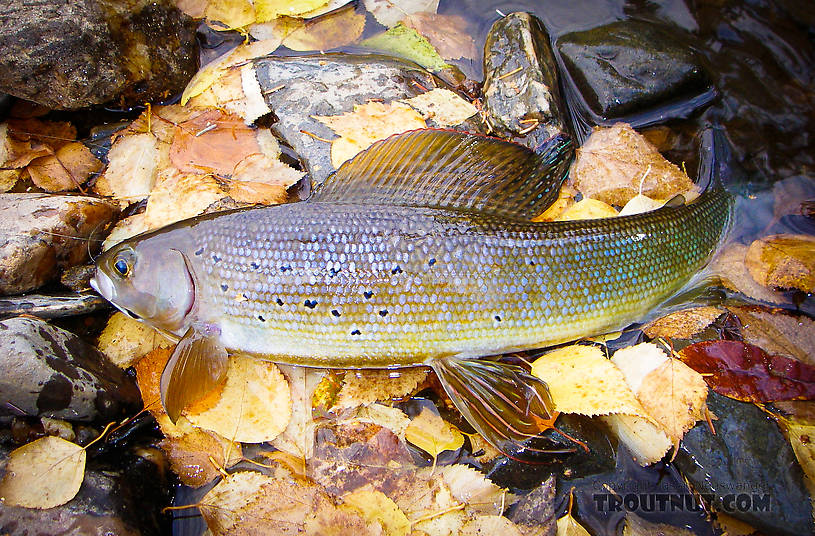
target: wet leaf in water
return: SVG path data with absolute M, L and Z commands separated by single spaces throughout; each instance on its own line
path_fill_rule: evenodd
M 288 382 L 274 363 L 244 356 L 232 356 L 229 360 L 229 367 L 223 389 L 199 401 L 185 410 L 185 414 L 194 426 L 213 431 L 224 437 L 240 442 L 251 443 L 259 443 L 273 440 L 287 427 L 292 411 L 292 404 Z
M 815 321 L 803 315 L 795 315 L 788 312 L 755 306 L 736 307 L 731 305 L 728 309 L 738 316 L 741 326 L 741 332 L 744 342 L 757 346 L 771 354 L 778 354 L 793 358 L 810 365 L 815 365 Z
M 210 0 L 175 0 L 175 4 L 178 9 L 192 18 L 199 19 L 204 17 L 204 12 Z
M 620 211 L 618 215 L 623 216 L 637 214 L 652 211 L 662 207 L 665 203 L 665 200 L 652 199 L 652 198 L 641 194 L 637 194 L 627 202 Z
M 571 179 L 574 185 L 585 197 L 597 199 L 610 204 L 622 206 L 639 193 L 655 199 L 671 199 L 674 195 L 684 193 L 693 188 L 693 184 L 685 173 L 675 165 L 668 161 L 643 137 L 626 124 L 620 123 L 608 128 L 595 128 L 589 138 L 581 148 L 577 149 L 577 158 L 571 169 Z
M 369 102 L 363 105 L 355 105 L 353 111 L 336 116 L 312 116 L 317 120 L 328 126 L 340 137 L 332 142 L 331 151 L 331 158 L 332 164 L 336 169 L 344 162 L 368 147 L 374 142 L 405 131 L 426 128 L 426 124 L 420 115 L 410 106 L 396 102 L 389 103 Z
M 458 430 L 445 421 L 437 414 L 425 407 L 418 416 L 412 419 L 410 425 L 406 428 L 405 436 L 408 441 L 429 454 L 435 459 L 441 453 L 448 450 L 457 450 L 463 445 L 464 437 Z
M 498 515 L 484 515 L 476 517 L 464 524 L 458 533 L 461 536 L 484 536 L 491 535 L 514 536 L 524 536 L 522 532 L 513 522 L 506 518 Z
M 228 195 L 226 188 L 211 175 L 205 175 L 194 173 L 181 173 L 171 168 L 161 172 L 151 193 L 144 216 L 147 229 L 156 229 L 200 214 L 209 206 Z
M 782 426 L 786 431 L 791 446 L 798 462 L 805 475 L 805 483 L 811 497 L 815 497 L 815 424 L 802 422 L 792 419 L 785 419 L 781 418 L 780 422 Z
M 694 532 L 687 529 L 662 523 L 657 523 L 651 522 L 629 512 L 627 512 L 625 518 L 625 524 L 623 530 L 623 536 L 650 536 L 654 535 L 665 536 L 695 536 Z
M 447 89 L 436 88 L 412 98 L 406 99 L 400 101 L 414 108 L 425 117 L 435 122 L 435 126 L 444 127 L 458 125 L 474 115 L 478 112 L 474 105 L 464 99 L 457 94 Z
M 94 190 L 101 195 L 115 198 L 123 206 L 143 200 L 148 196 L 155 183 L 159 170 L 169 165 L 169 144 L 162 143 L 150 133 L 141 133 L 118 138 L 112 146 L 108 155 L 109 164 L 94 186 Z
M 554 221 L 565 221 L 578 220 L 599 219 L 619 216 L 615 208 L 604 202 L 596 199 L 584 198 L 563 211 L 560 215 L 555 218 Z
M 405 436 L 407 429 L 411 422 L 410 418 L 401 410 L 397 408 L 374 403 L 358 407 L 353 414 L 352 419 L 361 422 L 368 422 L 373 423 L 388 429 L 394 433 L 401 440 L 405 440 Z
M 283 365 L 277 365 L 285 377 L 289 385 L 292 402 L 292 415 L 284 431 L 271 442 L 274 447 L 305 460 L 313 457 L 315 422 L 312 414 L 313 410 L 312 402 L 315 391 L 323 378 L 326 374 L 325 370 L 303 367 Z
M 283 45 L 293 50 L 302 51 L 323 51 L 348 45 L 356 42 L 362 35 L 365 25 L 365 15 L 356 11 L 353 5 L 333 13 L 314 19 L 306 21 L 300 21 L 298 25 L 289 31 L 283 40 Z
M 361 45 L 408 59 L 433 72 L 439 72 L 449 67 L 430 42 L 414 30 L 400 23 L 387 31 L 364 40 Z
M 468 23 L 465 18 L 457 15 L 445 15 L 427 12 L 417 12 L 406 15 L 401 21 L 405 26 L 413 29 L 427 39 L 444 59 L 453 60 L 462 58 L 474 60 L 478 57 L 478 52 L 468 27 Z
M 295 17 L 299 17 L 314 11 L 328 4 L 328 0 L 254 0 L 254 6 L 257 22 L 266 22 L 282 16 Z
M 660 461 L 674 444 L 663 430 L 652 422 L 640 416 L 624 414 L 601 415 L 600 420 L 606 424 L 621 443 L 625 444 L 634 460 L 639 464 L 643 466 Z
M 797 289 L 808 293 L 815 292 L 815 237 L 804 235 L 772 235 L 755 241 L 750 245 L 745 258 L 745 263 L 751 275 L 759 284 L 772 288 Z
M 97 346 L 109 359 L 122 368 L 126 368 L 145 355 L 156 348 L 173 346 L 174 343 L 150 327 L 120 312 L 116 312 L 111 317 L 98 339 Z
M 755 281 L 748 271 L 745 265 L 745 259 L 748 249 L 744 244 L 733 243 L 717 254 L 710 264 L 710 268 L 713 273 L 722 279 L 723 284 L 729 289 L 739 292 L 751 298 L 769 303 L 780 304 L 788 301 L 781 293 L 776 292 L 761 285 Z
M 410 523 L 405 515 L 393 501 L 380 491 L 357 490 L 342 497 L 343 504 L 361 513 L 363 518 L 371 522 L 380 523 L 386 536 L 407 536 L 410 532 Z
M 392 0 L 363 0 L 365 8 L 370 12 L 378 22 L 384 26 L 389 27 L 394 26 L 407 15 L 413 13 L 422 12 L 435 13 L 438 8 L 439 0 L 401 0 L 397 3 Z
M 256 20 L 256 10 L 250 0 L 210 0 L 204 10 L 204 17 L 214 24 L 210 24 L 215 30 L 230 30 L 240 28 L 244 28 Z
M 46 509 L 64 504 L 72 499 L 78 492 L 84 478 L 86 452 L 81 446 L 54 436 L 46 436 L 16 449 L 9 454 L 4 476 L 0 484 L 0 495 L 7 506 L 21 506 L 29 508 Z
M 704 376 L 707 383 L 717 393 L 746 402 L 767 402 L 777 400 L 802 400 L 815 398 L 815 368 L 793 359 L 777 355 L 770 355 L 760 348 L 737 341 L 705 341 L 686 347 L 679 353 L 679 357 L 692 368 Z
M 725 312 L 725 309 L 713 306 L 700 306 L 675 312 L 653 321 L 643 327 L 644 333 L 650 338 L 681 338 L 688 339 L 701 332 Z
M 428 370 L 424 368 L 410 368 L 397 371 L 385 370 L 350 370 L 346 372 L 336 395 L 334 403 L 326 408 L 330 410 L 334 409 L 351 408 L 377 401 L 389 400 L 408 396 L 427 378 Z
M 518 498 L 495 484 L 479 471 L 469 466 L 458 464 L 446 466 L 442 469 L 443 481 L 450 490 L 454 498 L 467 505 L 468 510 L 489 515 L 498 515 L 502 513 L 507 505 L 514 503 Z

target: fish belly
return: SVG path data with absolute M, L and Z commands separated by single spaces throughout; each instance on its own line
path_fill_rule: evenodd
M 228 348 L 298 365 L 330 367 L 395 367 L 419 365 L 443 356 L 478 357 L 549 345 L 616 329 L 634 320 L 678 290 L 688 279 L 705 265 L 721 239 L 729 221 L 729 199 L 707 193 L 694 204 L 630 217 L 578 222 L 535 223 L 501 219 L 482 214 L 423 208 L 304 203 L 233 213 L 197 225 L 196 251 L 189 254 L 199 282 L 199 304 L 221 328 L 223 344 Z

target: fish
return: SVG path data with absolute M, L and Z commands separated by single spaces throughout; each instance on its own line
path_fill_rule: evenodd
M 536 151 L 511 142 L 473 134 L 431 129 L 406 132 L 378 142 L 343 165 L 303 202 L 206 214 L 122 241 L 100 256 L 91 286 L 121 311 L 179 340 L 161 377 L 161 400 L 174 423 L 185 407 L 208 393 L 224 379 L 229 355 L 239 353 L 290 365 L 345 369 L 432 366 L 450 399 L 474 429 L 499 450 L 515 458 L 543 450 L 532 445 L 556 416 L 547 385 L 520 366 L 494 358 L 508 353 L 546 347 L 622 328 L 673 296 L 707 264 L 729 228 L 734 200 L 719 184 L 708 188 L 693 203 L 674 202 L 649 213 L 599 220 L 548 222 L 530 221 L 556 199 L 574 154 L 570 138 L 556 135 Z

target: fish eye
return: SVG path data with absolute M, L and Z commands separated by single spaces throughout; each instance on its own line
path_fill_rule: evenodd
M 115 262 L 113 266 L 116 271 L 123 277 L 127 276 L 129 272 L 129 265 L 127 261 L 122 258 L 118 258 Z

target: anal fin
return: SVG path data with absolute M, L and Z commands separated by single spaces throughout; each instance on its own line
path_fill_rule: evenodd
M 189 328 L 177 345 L 163 371 L 160 382 L 161 401 L 171 421 L 175 423 L 184 409 L 216 388 L 224 378 L 228 365 L 228 353 L 219 340 L 220 330 L 215 326 L 203 324 L 195 324 Z
M 547 386 L 542 380 L 531 375 L 520 366 L 493 361 L 446 357 L 435 360 L 432 365 L 447 394 L 465 418 L 488 442 L 511 458 L 527 461 L 534 460 L 537 455 L 573 453 L 576 449 L 541 449 L 534 446 L 533 440 L 541 437 L 542 432 L 551 427 L 556 416 Z

